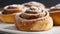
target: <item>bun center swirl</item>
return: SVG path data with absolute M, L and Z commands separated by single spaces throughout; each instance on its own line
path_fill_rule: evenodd
M 46 12 L 42 10 L 38 9 L 40 8 L 35 7 L 31 7 L 19 16 L 24 19 L 35 19 L 43 17 L 46 15 Z

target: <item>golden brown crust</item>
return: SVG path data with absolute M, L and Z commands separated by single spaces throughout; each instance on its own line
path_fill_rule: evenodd
M 7 15 L 4 15 L 0 14 L 0 18 L 3 23 L 15 23 L 15 15 L 11 14 Z
M 18 23 L 15 23 L 18 30 L 27 31 L 44 31 L 49 29 L 52 28 L 53 24 L 52 19 L 50 17 L 46 17 L 48 18 L 42 21 L 31 21 L 33 22 L 29 21 L 31 22 L 27 21 L 26 22 L 24 21 L 25 22 L 19 21 L 15 21 Z
M 57 12 L 53 11 L 55 12 L 51 11 L 53 13 L 50 13 L 50 15 L 53 19 L 55 27 L 56 26 L 60 26 L 60 19 L 59 21 L 60 17 L 60 11 L 55 11 Z

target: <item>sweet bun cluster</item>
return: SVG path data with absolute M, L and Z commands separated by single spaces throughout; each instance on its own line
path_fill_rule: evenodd
M 34 6 L 39 8 L 42 9 L 42 8 L 44 9 L 46 7 L 42 3 L 34 2 L 33 0 L 32 2 L 24 3 L 24 4 L 13 4 L 13 5 L 8 5 L 3 8 L 3 11 L 1 12 L 1 15 L 0 15 L 0 20 L 5 23 L 15 23 L 15 16 L 17 13 L 25 12 L 26 9 L 29 9 L 30 7 Z M 36 4 L 38 4 L 36 5 Z M 43 7 L 44 7 L 44 8 Z
M 41 31 L 45 31 L 50 30 L 53 26 L 53 20 L 50 16 L 50 15 L 49 11 L 45 10 L 46 9 L 44 5 L 44 4 L 37 2 L 32 1 L 32 2 L 25 3 L 21 4 L 17 4 L 9 5 L 4 7 L 2 12 L 0 14 L 0 19 L 3 23 L 7 23 L 12 24 L 12 23 L 16 25 L 14 26 L 18 29 L 16 30 L 25 31 L 36 32 Z

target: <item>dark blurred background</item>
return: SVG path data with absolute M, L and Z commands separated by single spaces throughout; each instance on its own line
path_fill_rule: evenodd
M 35 1 L 43 3 L 46 7 L 50 7 L 60 3 L 60 0 L 0 0 L 0 7 L 3 7 L 10 4 L 20 4 L 31 1 Z

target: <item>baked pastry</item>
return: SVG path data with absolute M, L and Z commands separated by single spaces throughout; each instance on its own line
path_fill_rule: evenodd
M 37 7 L 41 9 L 45 9 L 45 6 L 41 3 L 32 1 L 30 2 L 22 4 L 24 5 L 24 6 L 29 8 L 29 7 L 33 6 Z
M 23 6 L 21 5 L 7 5 L 9 6 L 5 6 L 3 10 L 0 14 L 0 20 L 5 23 L 15 23 L 15 18 L 14 18 L 16 13 L 22 12 L 23 10 Z
M 16 20 L 16 23 L 15 24 L 17 29 L 23 31 L 27 31 L 34 32 L 43 31 L 51 29 L 53 25 L 53 21 L 51 17 L 49 15 L 48 11 L 38 9 L 37 7 L 35 8 L 32 7 L 32 8 L 26 10 L 24 13 L 18 14 L 15 16 Z
M 57 4 L 57 5 L 50 8 L 49 13 L 50 11 L 50 15 L 53 19 L 55 27 L 56 26 L 58 26 L 59 25 L 60 27 L 60 19 L 59 21 L 60 17 L 60 4 Z

